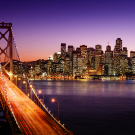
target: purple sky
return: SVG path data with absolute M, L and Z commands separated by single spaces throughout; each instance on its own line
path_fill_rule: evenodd
M 11 22 L 13 25 L 13 30 L 18 50 L 22 61 L 27 61 L 41 59 L 46 59 L 55 52 L 60 51 L 60 44 L 63 42 L 68 45 L 72 45 L 76 48 L 83 44 L 87 45 L 89 47 L 95 47 L 96 44 L 101 44 L 104 52 L 107 44 L 110 43 L 112 51 L 114 48 L 116 38 L 121 38 L 123 41 L 123 47 L 127 47 L 128 51 L 135 51 L 135 0 L 30 0 L 7 0 L 2 2 L 0 5 L 1 12 L 0 13 L 1 23 L 3 19 L 5 23 Z M 1 40 L 0 43 L 1 46 Z

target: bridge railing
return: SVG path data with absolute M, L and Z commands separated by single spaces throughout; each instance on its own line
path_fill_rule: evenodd
M 6 89 L 5 82 L 3 76 L 2 67 L 0 62 L 0 73 L 2 78 L 1 78 L 3 85 L 0 89 L 0 93 L 1 97 L 0 95 L 1 101 L 1 103 L 5 111 L 7 116 L 5 117 L 10 117 L 8 120 L 13 133 L 17 133 L 21 131 L 21 129 L 18 122 L 16 115 L 15 115 L 12 107 L 9 100 L 8 94 Z M 14 123 L 15 120 L 15 125 Z
M 13 29 L 11 29 L 12 31 L 12 35 L 14 44 L 17 54 L 19 60 L 21 64 L 22 70 L 23 68 L 23 73 L 25 74 L 26 80 L 28 84 L 31 91 L 31 96 L 28 97 L 35 103 L 35 97 L 37 101 L 38 102 L 36 102 L 39 107 L 44 111 L 47 113 L 48 113 L 49 116 L 59 125 L 68 133 L 66 134 L 72 134 L 70 130 L 67 130 L 67 128 L 65 128 L 64 124 L 61 123 L 60 120 L 57 120 L 46 107 L 44 103 L 42 103 L 42 102 L 39 98 L 36 91 L 34 86 L 33 86 L 29 80 L 27 75 L 24 69 L 20 58 L 19 55 L 15 41 L 13 33 Z M 32 93 L 34 96 L 34 100 L 32 97 Z
M 48 110 L 48 109 L 39 97 L 37 92 L 36 91 L 35 87 L 32 85 L 27 76 L 26 77 L 26 81 L 25 79 L 26 82 L 24 83 L 28 83 L 30 91 L 29 92 L 27 91 L 29 93 L 25 94 L 36 104 L 45 112 L 59 125 L 68 133 L 66 134 L 72 134 L 70 133 L 71 131 L 66 128 L 65 125 L 60 122 L 61 121 L 57 119 L 53 116 L 54 115 L 50 113 L 52 112 Z M 19 88 L 17 86 L 14 87 Z

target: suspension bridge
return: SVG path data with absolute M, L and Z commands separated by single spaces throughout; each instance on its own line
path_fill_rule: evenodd
M 0 47 L 0 56 L 4 55 L 4 61 L 0 62 L 0 102 L 3 110 L 5 114 L 7 120 L 12 130 L 12 134 L 17 135 L 15 134 L 24 135 L 73 135 L 72 131 L 68 130 L 61 122 L 52 115 L 45 105 L 38 96 L 35 88 L 31 83 L 28 78 L 23 67 L 16 45 L 13 33 L 12 24 L 13 23 L 6 23 L 2 22 L 1 24 L 0 22 L 0 29 L 5 29 L 4 33 L 0 32 L 0 40 L 4 39 L 7 43 L 4 49 Z M 18 60 L 21 64 L 23 71 L 22 79 L 25 78 L 25 82 L 28 84 L 28 88 L 26 94 L 13 83 L 15 76 L 14 72 L 13 71 L 13 60 Z

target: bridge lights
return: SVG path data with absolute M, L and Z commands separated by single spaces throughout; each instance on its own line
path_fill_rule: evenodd
M 50 101 L 54 102 L 57 101 L 58 103 L 58 120 L 59 118 L 59 102 L 55 99 L 54 98 Z
M 23 81 L 23 85 L 24 84 L 27 82 Z
M 38 94 L 43 94 L 43 97 L 42 99 L 40 99 L 43 104 L 44 104 L 44 94 L 42 91 L 43 90 L 38 90 Z
M 37 92 L 40 94 L 43 92 L 40 90 Z
M 55 102 L 55 99 L 52 99 L 52 102 Z

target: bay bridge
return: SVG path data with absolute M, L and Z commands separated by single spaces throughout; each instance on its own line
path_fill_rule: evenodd
M 0 40 L 3 39 L 7 42 L 4 49 L 0 46 L 0 56 L 4 55 L 4 60 L 0 62 L 0 102 L 5 115 L 8 122 L 12 130 L 12 134 L 16 135 L 73 135 L 72 131 L 68 130 L 65 126 L 65 125 L 60 122 L 60 120 L 56 119 L 50 112 L 42 101 L 38 96 L 35 88 L 31 83 L 28 78 L 23 67 L 17 48 L 13 34 L 12 23 L 6 23 L 2 22 L 1 24 L 0 22 L 0 30 L 3 29 L 6 31 L 4 33 L 0 31 Z M 21 64 L 21 66 L 23 70 L 23 74 L 22 79 L 26 78 L 25 79 L 25 81 L 28 85 L 28 88 L 26 94 L 13 83 L 15 76 L 13 72 L 13 60 L 18 60 Z

